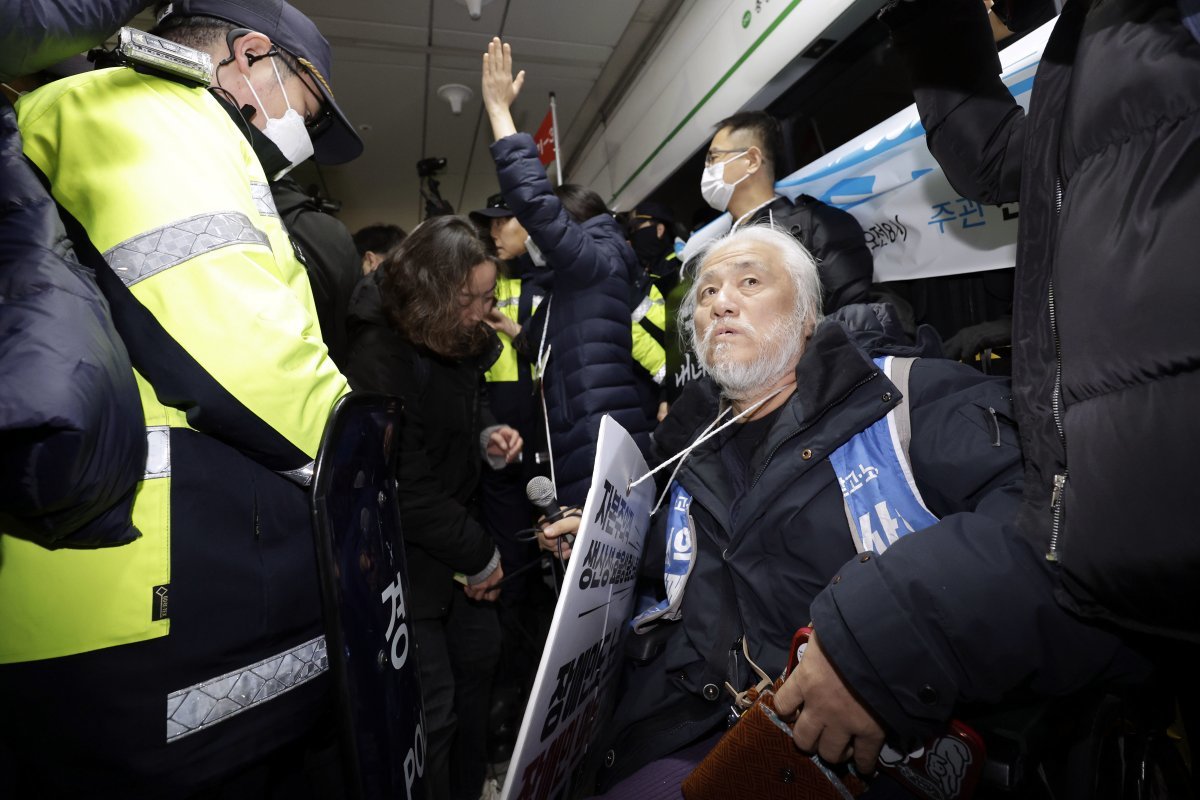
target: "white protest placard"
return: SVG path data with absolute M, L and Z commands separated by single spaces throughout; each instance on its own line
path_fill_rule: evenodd
M 573 772 L 580 764 L 601 716 L 611 702 L 624 638 L 633 609 L 634 588 L 654 499 L 653 481 L 646 481 L 629 491 L 629 484 L 649 471 L 639 450 L 627 432 L 609 416 L 601 421 L 593 478 L 545 646 L 505 781 L 502 800 L 557 800 L 567 792 Z

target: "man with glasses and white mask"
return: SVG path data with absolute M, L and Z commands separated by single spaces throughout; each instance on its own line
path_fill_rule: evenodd
M 212 55 L 211 88 L 128 68 L 99 70 L 53 83 L 22 98 L 16 109 L 26 157 L 46 178 L 83 260 L 94 269 L 136 373 L 149 451 L 131 513 L 139 538 L 115 548 L 52 551 L 0 534 L 0 707 L 4 708 L 3 742 L 15 752 L 17 796 L 184 797 L 206 790 L 223 797 L 320 796 L 305 754 L 329 746 L 321 739 L 330 686 L 306 487 L 328 415 L 348 388 L 322 341 L 309 282 L 273 204 L 268 182 L 312 155 L 324 163 L 345 163 L 361 153 L 362 143 L 336 104 L 330 85 L 330 47 L 311 21 L 282 0 L 181 0 L 160 11 L 158 35 Z
M 816 258 L 823 288 L 823 312 L 828 313 L 849 304 L 866 302 L 873 274 L 873 260 L 860 226 L 853 216 L 804 194 L 793 202 L 775 192 L 776 173 L 782 153 L 782 136 L 779 122 L 764 111 L 739 112 L 719 122 L 706 154 L 705 169 L 701 179 L 701 193 L 709 206 L 730 216 L 714 223 L 721 233 L 744 226 L 767 222 L 795 237 Z M 683 255 L 686 262 L 709 236 L 696 236 Z

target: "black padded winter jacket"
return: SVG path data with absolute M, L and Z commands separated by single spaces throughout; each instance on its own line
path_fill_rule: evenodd
M 1195 310 L 1200 280 L 1195 264 L 1200 247 L 1200 44 L 1184 25 L 1176 0 L 1073 0 L 1065 6 L 1039 64 L 1027 116 L 997 78 L 999 67 L 979 4 L 941 0 L 933 4 L 901 3 L 893 22 L 895 43 L 908 60 L 930 148 L 962 196 L 989 203 L 1021 201 L 1014 316 L 1014 385 L 1027 465 L 1021 528 L 1059 566 L 1060 598 L 1071 610 L 1136 629 L 1200 642 L 1200 583 L 1195 580 L 1200 541 L 1187 500 L 1195 491 L 1190 468 L 1200 441 L 1200 419 L 1193 408 L 1200 391 L 1200 319 Z
M 130 520 L 134 491 L 146 468 L 146 435 L 140 401 L 127 353 L 114 328 L 109 307 L 89 269 L 79 266 L 51 196 L 24 159 L 14 111 L 6 100 L 0 99 L 0 382 L 0 530 L 51 547 L 95 547 L 130 542 L 139 535 Z M 0 79 L 30 73 L 96 44 L 149 3 L 145 2 L 4 2 L 0 2 Z
M 442 358 L 407 341 L 387 323 L 380 300 L 376 272 L 363 277 L 355 290 L 350 309 L 350 337 L 345 374 L 354 389 L 401 396 L 404 407 L 398 474 L 401 518 L 411 586 L 410 599 L 414 619 L 439 618 L 448 612 L 452 592 L 463 590 L 451 577 L 456 572 L 472 576 L 490 566 L 496 548 L 478 520 L 478 488 L 483 463 L 479 432 L 494 422 L 486 407 L 482 376 L 490 357 L 458 361 Z

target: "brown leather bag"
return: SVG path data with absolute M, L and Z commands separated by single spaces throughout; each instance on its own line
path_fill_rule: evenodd
M 753 703 L 683 783 L 682 789 L 685 800 L 728 800 L 739 797 L 752 797 L 767 800 L 851 800 L 866 791 L 866 785 L 843 767 L 834 768 L 800 751 L 794 744 L 788 727 L 774 713 L 774 693 L 782 684 L 782 677 L 769 689 L 758 692 L 750 690 Z

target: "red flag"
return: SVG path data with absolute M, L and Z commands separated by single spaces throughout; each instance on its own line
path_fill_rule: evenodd
M 554 111 L 549 109 L 534 137 L 539 154 L 539 160 L 545 166 L 555 161 L 557 156 L 556 149 L 556 138 L 554 128 Z

